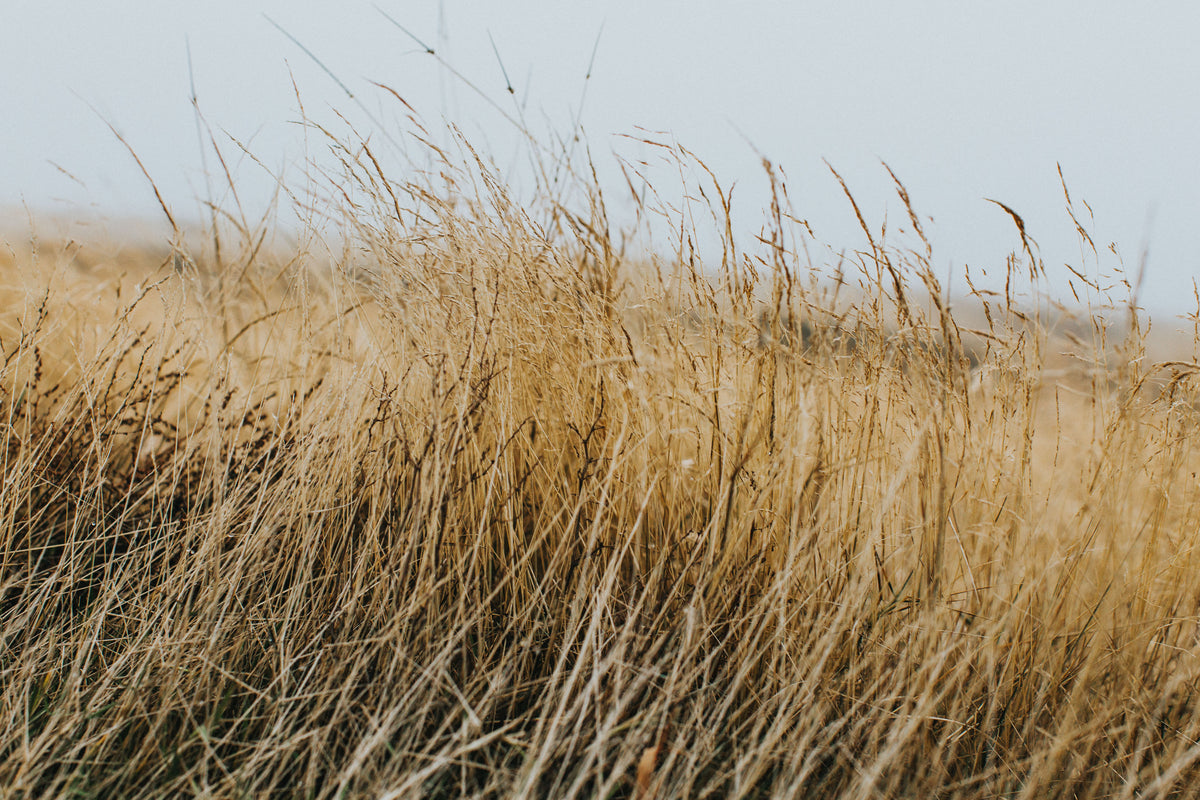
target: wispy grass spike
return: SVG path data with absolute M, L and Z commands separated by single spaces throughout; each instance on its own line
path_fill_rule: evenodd
M 278 30 L 294 44 L 298 47 L 334 81 L 346 94 L 350 99 L 356 99 L 353 91 L 332 72 L 317 56 L 295 37 L 289 32 L 276 22 L 268 15 L 264 13 L 263 16 L 270 24 Z
M 97 115 L 129 153 L 150 185 L 157 201 L 172 228 L 173 234 L 177 241 L 179 237 L 180 229 L 173 215 L 161 194 L 155 181 L 135 150 L 122 133 L 118 131 L 114 124 L 102 115 L 95 107 L 88 103 L 89 108 Z
M 515 90 L 504 65 L 493 37 L 489 30 L 488 38 L 506 83 L 506 88 L 510 95 L 515 95 Z
M 274 27 L 299 48 L 339 86 L 347 96 L 353 101 L 387 141 L 393 145 L 408 159 L 407 151 L 403 144 L 388 132 L 388 128 L 379 120 L 341 79 L 305 45 L 268 15 L 264 13 L 263 17 Z
M 185 37 L 185 45 L 188 67 L 190 101 L 193 107 L 193 112 L 202 169 L 204 176 L 207 204 L 210 214 L 214 247 L 214 259 L 217 264 L 221 264 L 221 248 L 217 217 L 217 213 L 211 175 L 208 164 L 207 149 L 204 136 L 202 119 L 199 107 L 195 78 L 195 74 L 189 37 Z
M 429 55 L 437 55 L 435 49 L 428 45 L 397 20 L 385 11 L 378 5 L 378 4 L 372 3 L 373 7 L 381 14 L 410 38 Z

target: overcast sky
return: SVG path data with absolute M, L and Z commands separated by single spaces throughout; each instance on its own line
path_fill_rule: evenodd
M 1022 214 L 1052 274 L 1065 275 L 1064 262 L 1080 267 L 1080 249 L 1065 208 L 1056 165 L 1060 163 L 1074 200 L 1091 204 L 1097 245 L 1115 242 L 1131 270 L 1149 246 L 1144 306 L 1176 312 L 1192 311 L 1192 279 L 1200 270 L 1200 250 L 1191 242 L 1200 216 L 1200 50 L 1192 41 L 1200 27 L 1200 3 L 1166 0 L 1157 3 L 921 0 L 911 2 L 642 0 L 532 2 L 467 0 L 419 3 L 378 0 L 381 8 L 426 42 L 507 112 L 513 109 L 492 41 L 534 127 L 566 134 L 578 114 L 605 179 L 616 178 L 612 154 L 642 155 L 622 134 L 662 130 L 701 156 L 735 192 L 747 220 L 768 199 L 756 149 L 785 168 L 795 209 L 833 247 L 861 248 L 851 212 L 823 160 L 844 174 L 873 226 L 903 219 L 881 159 L 905 182 L 919 212 L 930 217 L 939 273 L 998 266 L 1018 243 L 1011 220 L 983 198 L 997 199 Z M 335 109 L 362 124 L 367 113 L 397 133 L 402 110 L 370 81 L 395 88 L 429 122 L 452 119 L 504 167 L 517 153 L 508 123 L 366 2 L 298 3 L 281 0 L 209 0 L 205 2 L 5 0 L 0 37 L 0 205 L 66 215 L 90 209 L 111 216 L 156 215 L 156 202 L 143 176 L 105 122 L 127 137 L 177 214 L 195 217 L 206 190 L 189 91 L 188 42 L 200 108 L 223 142 L 242 142 L 271 170 L 297 181 L 305 154 L 293 77 L 311 118 L 336 123 Z M 248 202 L 265 202 L 271 183 L 266 169 L 244 162 L 237 172 Z M 356 94 L 353 101 L 266 17 L 308 47 Z M 600 40 L 582 111 L 579 103 L 596 37 Z

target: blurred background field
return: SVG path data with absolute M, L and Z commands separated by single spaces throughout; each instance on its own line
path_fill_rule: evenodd
M 225 797 L 1192 796 L 1197 790 L 1198 525 L 1194 342 L 1178 340 L 1147 353 L 1144 316 L 1079 266 L 1078 290 L 1093 306 L 1057 308 L 1038 293 L 1046 268 L 1015 223 L 1005 286 L 951 297 L 939 281 L 915 210 L 900 240 L 863 218 L 869 248 L 814 266 L 809 229 L 789 211 L 786 180 L 775 172 L 761 236 L 743 245 L 732 237 L 720 179 L 685 149 L 663 145 L 715 227 L 716 259 L 697 259 L 687 217 L 676 215 L 677 249 L 625 250 L 633 233 L 609 226 L 605 193 L 582 155 L 559 173 L 572 187 L 520 201 L 466 141 L 430 153 L 439 167 L 410 178 L 388 176 L 365 140 L 314 129 L 339 157 L 312 227 L 296 238 L 223 207 L 209 230 L 175 230 L 169 239 L 84 235 L 86 228 L 8 238 L 3 257 L 0 401 L 6 436 L 0 595 L 1 781 L 11 796 Z M 634 190 L 647 215 L 676 210 Z

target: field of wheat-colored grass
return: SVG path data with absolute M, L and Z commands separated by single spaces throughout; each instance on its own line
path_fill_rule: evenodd
M 701 263 L 681 231 L 675 250 L 627 256 L 610 227 L 601 188 L 584 180 L 573 204 L 516 200 L 484 159 L 434 149 L 435 177 L 391 179 L 363 142 L 346 142 L 337 225 L 296 245 L 271 244 L 269 225 L 226 220 L 223 237 L 180 235 L 160 248 L 12 237 L 0 254 L 0 417 L 5 445 L 0 510 L 0 797 L 1073 798 L 1200 797 L 1200 416 L 1190 344 L 1167 366 L 1149 363 L 1136 316 L 1094 307 L 1073 321 L 1037 299 L 1037 255 L 1017 234 L 1008 289 L 977 289 L 950 310 L 915 215 L 903 247 L 876 232 L 868 249 L 836 265 L 811 263 L 789 228 L 781 183 L 760 242 L 733 242 L 722 192 L 699 164 L 725 252 Z

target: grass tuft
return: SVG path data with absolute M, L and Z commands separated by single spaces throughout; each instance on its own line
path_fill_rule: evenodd
M 1075 320 L 1014 288 L 1045 276 L 1021 219 L 1005 291 L 975 289 L 952 310 L 904 185 L 892 174 L 913 225 L 906 242 L 872 229 L 854 205 L 871 247 L 836 266 L 809 262 L 805 226 L 791 223 L 784 177 L 769 165 L 774 194 L 763 233 L 750 251 L 734 246 L 729 194 L 693 155 L 664 145 L 710 204 L 723 257 L 705 268 L 683 230 L 674 253 L 626 255 L 594 174 L 524 204 L 461 137 L 456 156 L 428 144 L 434 168 L 399 181 L 387 174 L 366 140 L 331 141 L 340 162 L 338 235 L 291 252 L 263 245 L 267 224 L 234 223 L 215 251 L 125 252 L 95 260 L 76 245 L 10 254 L 0 334 L 4 477 L 0 490 L 0 783 L 9 797 L 1184 797 L 1200 787 L 1200 626 L 1193 577 L 1200 566 L 1196 363 L 1148 364 L 1138 324 L 1118 326 L 1103 307 Z

